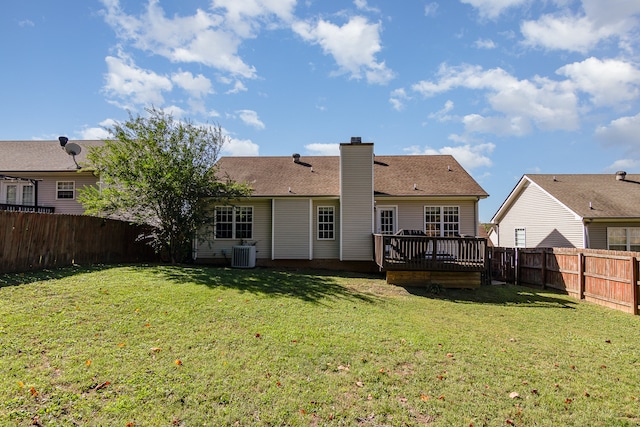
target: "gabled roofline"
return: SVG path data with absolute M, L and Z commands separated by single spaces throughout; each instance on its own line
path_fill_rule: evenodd
M 534 181 L 525 174 L 524 174 L 494 215 L 491 220 L 493 224 L 497 223 L 499 218 L 503 216 L 521 192 L 529 185 L 533 185 L 558 204 L 576 217 L 577 219 L 584 220 L 584 217 L 573 210 L 561 201 L 555 197 Z

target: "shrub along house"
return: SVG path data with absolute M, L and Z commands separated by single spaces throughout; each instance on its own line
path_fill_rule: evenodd
M 96 185 L 98 179 L 89 171 L 79 170 L 78 164 L 84 160 L 89 147 L 103 144 L 103 141 L 76 141 L 67 143 L 66 139 L 58 140 L 10 141 L 0 141 L 0 210 L 25 211 L 33 211 L 49 213 L 82 214 L 84 210 L 76 198 L 78 189 L 86 185 Z
M 238 202 L 233 206 L 214 206 L 214 222 L 199 233 L 194 246 L 194 256 L 197 262 L 231 263 L 236 266 L 271 265 L 306 266 L 364 270 L 382 269 L 388 272 L 412 272 L 386 276 L 390 282 L 464 282 L 466 287 L 479 284 L 485 261 L 486 239 L 478 239 L 478 202 L 488 195 L 451 155 L 436 155 L 374 156 L 373 143 L 361 143 L 359 138 L 352 138 L 350 143 L 341 143 L 339 156 L 227 157 L 222 157 L 217 164 L 217 175 L 249 184 L 253 190 L 252 196 Z M 451 279 L 433 273 L 453 270 L 466 273 Z
M 640 251 L 640 175 L 631 175 L 621 171 L 614 174 L 566 174 L 556 175 L 538 174 L 524 175 L 516 185 L 492 219 L 494 225 L 491 237 L 495 246 L 510 247 L 560 247 Z

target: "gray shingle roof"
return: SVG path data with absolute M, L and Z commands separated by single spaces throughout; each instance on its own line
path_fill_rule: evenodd
M 246 182 L 254 189 L 253 196 L 336 196 L 340 195 L 339 166 L 340 161 L 338 156 L 301 156 L 300 163 L 295 163 L 291 156 L 281 156 L 275 157 L 261 156 L 259 157 L 223 157 L 217 162 L 219 178 L 226 175 L 239 182 Z M 471 196 L 483 198 L 489 196 L 472 177 L 449 155 L 408 155 L 406 156 L 375 156 L 374 177 L 374 189 L 377 195 L 402 196 Z
M 72 171 L 77 169 L 71 156 L 67 154 L 60 144 L 58 140 L 31 140 L 27 141 L 0 141 L 0 173 L 31 172 L 51 172 Z M 87 140 L 70 140 L 69 142 L 78 144 L 82 149 L 81 153 L 76 156 L 76 161 L 79 163 L 84 161 L 89 147 L 103 144 L 103 141 Z
M 627 174 L 623 181 L 616 180 L 616 174 L 563 174 L 559 175 L 541 174 L 527 174 L 526 177 L 583 218 L 625 218 L 640 217 L 640 174 Z

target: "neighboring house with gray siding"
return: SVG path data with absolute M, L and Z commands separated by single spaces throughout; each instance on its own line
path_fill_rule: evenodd
M 80 170 L 77 165 L 83 162 L 90 147 L 103 144 L 103 141 L 68 141 L 81 147 L 81 151 L 75 157 L 67 153 L 58 140 L 32 140 L 28 141 L 0 141 L 0 210 L 18 210 L 47 212 L 67 214 L 81 214 L 85 211 L 77 199 L 77 190 L 83 187 L 97 184 L 97 179 L 91 172 Z
M 255 244 L 258 264 L 267 265 L 281 261 L 299 260 L 311 265 L 321 265 L 334 262 L 372 263 L 373 257 L 373 233 L 393 234 L 402 229 L 419 230 L 433 236 L 478 236 L 478 201 L 489 196 L 451 155 L 433 155 L 375 156 L 373 143 L 361 143 L 358 138 L 352 138 L 351 143 L 340 144 L 340 156 L 324 156 L 222 157 L 217 164 L 217 176 L 249 184 L 253 191 L 252 195 L 230 206 L 213 206 L 214 222 L 199 232 L 194 248 L 194 256 L 198 262 L 230 262 L 233 247 L 245 243 Z
M 494 246 L 511 247 L 564 247 L 640 251 L 640 176 L 618 172 L 614 174 L 529 174 L 522 177 L 492 219 L 494 226 L 490 237 Z

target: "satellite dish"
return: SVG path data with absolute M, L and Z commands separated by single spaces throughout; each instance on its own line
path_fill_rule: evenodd
M 65 151 L 70 155 L 75 156 L 81 153 L 81 148 L 78 144 L 74 143 L 66 143 L 64 147 Z

